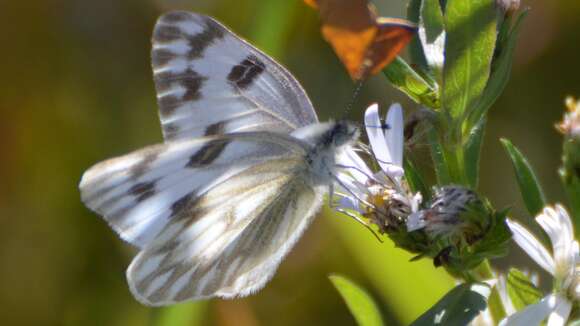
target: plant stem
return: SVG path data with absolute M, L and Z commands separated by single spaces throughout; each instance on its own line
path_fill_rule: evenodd
M 448 183 L 452 183 L 462 185 L 469 186 L 465 168 L 463 147 L 455 144 L 443 144 L 443 153 L 446 164 L 448 175 L 450 179 Z

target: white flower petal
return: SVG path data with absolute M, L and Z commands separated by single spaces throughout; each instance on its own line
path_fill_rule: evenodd
M 554 243 L 558 241 L 562 236 L 561 232 L 562 226 L 559 222 L 557 217 L 555 211 L 548 207 L 543 208 L 543 212 L 536 217 L 536 222 L 543 228 L 546 233 L 550 238 L 551 242 Z
M 551 274 L 554 275 L 555 269 L 555 264 L 553 259 L 549 253 L 537 239 L 525 228 L 517 223 L 507 219 L 506 221 L 513 234 L 513 239 L 535 262 Z
M 568 213 L 560 204 L 556 204 L 555 207 L 558 213 L 558 217 L 560 222 L 563 226 L 571 240 L 575 239 L 574 238 L 574 231 L 572 222 L 570 217 Z
M 403 109 L 399 103 L 395 103 L 390 106 L 386 119 L 386 123 L 390 127 L 384 131 L 388 150 L 392 159 L 392 163 L 399 167 L 403 166 L 404 135 Z
M 543 298 L 541 301 L 535 304 L 527 306 L 526 308 L 518 312 L 503 319 L 499 324 L 501 326 L 523 326 L 540 325 L 541 322 L 546 319 L 551 312 L 555 309 L 557 300 L 555 295 L 552 294 Z
M 543 213 L 537 216 L 536 220 L 546 232 L 550 238 L 552 245 L 552 251 L 556 267 L 554 277 L 560 280 L 565 280 L 575 266 L 577 258 L 573 227 L 567 212 L 559 205 L 556 205 L 556 209 L 549 207 L 544 208 Z
M 382 123 L 381 123 L 378 111 L 378 104 L 373 104 L 368 107 L 365 113 L 365 124 L 366 130 L 372 150 L 379 164 L 383 170 L 387 169 L 393 162 L 382 128 Z
M 562 254 L 563 252 L 567 252 L 571 250 L 571 245 L 573 241 L 573 230 L 568 216 L 566 212 L 562 214 L 558 212 L 550 207 L 545 207 L 542 214 L 539 214 L 536 218 L 536 220 L 546 232 L 550 238 L 553 248 L 553 252 L 556 254 Z
M 547 326 L 564 326 L 567 321 L 571 311 L 572 305 L 569 301 L 562 297 L 558 295 L 556 298 L 556 306 L 553 311 L 550 315 L 548 319 Z

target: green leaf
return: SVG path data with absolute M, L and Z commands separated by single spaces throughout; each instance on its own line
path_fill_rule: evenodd
M 531 216 L 535 216 L 540 212 L 541 212 L 546 202 L 545 197 L 538 181 L 528 161 L 518 149 L 507 139 L 501 139 L 502 144 L 510 157 L 516 176 L 517 180 L 523 200 L 528 211 Z
M 442 11 L 440 5 L 439 0 L 423 0 L 421 7 L 421 23 L 424 27 L 426 32 L 427 41 L 432 41 L 436 39 L 440 34 L 444 32 L 444 19 Z
M 469 184 L 472 189 L 477 189 L 478 184 L 479 172 L 480 154 L 484 136 L 485 131 L 486 121 L 485 117 L 480 120 L 478 124 L 473 127 L 471 132 L 465 145 L 465 169 Z
M 487 284 L 481 283 L 473 284 L 461 284 L 457 286 L 448 293 L 430 309 L 422 315 L 415 321 L 411 324 L 412 326 L 435 325 L 466 325 L 478 315 L 481 311 L 485 310 L 487 298 L 490 296 L 491 289 Z
M 489 75 L 496 38 L 496 14 L 494 0 L 448 0 L 445 11 L 446 34 L 445 55 L 445 62 L 443 74 L 442 104 L 444 109 L 448 111 L 454 120 L 463 119 L 465 112 L 476 104 L 486 85 Z
M 382 319 L 377 305 L 367 292 L 344 276 L 334 275 L 330 275 L 329 278 L 341 295 L 355 319 L 360 326 L 378 326 L 383 325 Z
M 525 10 L 519 14 L 513 27 L 512 27 L 510 18 L 503 22 L 499 36 L 495 57 L 492 63 L 490 79 L 482 95 L 481 99 L 473 109 L 469 119 L 468 130 L 484 116 L 502 93 L 509 80 L 512 64 L 514 51 L 521 24 L 529 11 Z
M 433 108 L 438 108 L 440 105 L 439 100 L 439 96 L 436 89 L 430 85 L 428 81 L 421 76 L 402 59 L 400 57 L 396 57 L 394 61 L 382 70 L 384 74 L 392 85 L 409 96 L 413 100 L 418 103 Z
M 423 198 L 430 198 L 431 196 L 429 189 L 425 184 L 423 178 L 411 160 L 405 157 L 404 162 L 404 166 L 405 176 L 410 188 L 412 192 L 420 192 Z
M 515 309 L 519 311 L 530 305 L 534 304 L 540 301 L 543 296 L 542 292 L 537 288 L 535 286 L 524 273 L 512 267 L 509 271 L 507 278 L 507 290 L 509 298 L 510 298 Z
M 208 304 L 206 301 L 199 301 L 194 303 L 180 304 L 162 308 L 160 309 L 159 314 L 154 323 L 157 326 L 178 326 L 187 325 L 192 326 L 204 324 L 204 317 Z

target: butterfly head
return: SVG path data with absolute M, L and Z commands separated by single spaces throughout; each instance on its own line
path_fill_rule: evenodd
M 345 120 L 340 120 L 335 122 L 330 130 L 329 139 L 331 139 L 335 146 L 340 147 L 340 146 L 349 145 L 359 139 L 360 133 L 359 129 L 355 123 Z

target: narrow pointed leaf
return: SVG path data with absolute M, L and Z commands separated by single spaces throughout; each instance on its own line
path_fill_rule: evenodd
M 427 64 L 421 44 L 419 38 L 415 37 L 408 46 L 411 62 L 414 66 L 420 67 L 420 69 L 426 68 Z M 420 11 L 422 0 L 410 0 L 407 9 L 407 19 L 415 24 L 419 24 L 420 15 Z
M 378 326 L 383 325 L 382 319 L 377 305 L 367 292 L 350 280 L 343 276 L 335 275 L 330 275 L 329 277 L 331 281 L 336 288 L 338 290 L 355 319 L 360 326 Z
M 502 25 L 502 29 L 498 43 L 495 57 L 492 64 L 490 78 L 481 98 L 472 111 L 470 119 L 470 126 L 476 123 L 483 117 L 491 106 L 492 106 L 502 93 L 508 82 L 510 77 L 514 51 L 522 22 L 527 15 L 527 9 L 518 15 L 515 23 L 511 26 L 511 19 L 506 20 Z
M 533 171 L 531 166 L 527 160 L 519 150 L 507 139 L 500 139 L 511 160 L 517 180 L 523 200 L 528 211 L 531 216 L 535 216 L 542 210 L 545 205 L 546 200 L 542 190 L 534 172 Z
M 448 0 L 445 11 L 446 34 L 445 53 L 445 63 L 443 76 L 442 104 L 454 120 L 462 119 L 465 112 L 476 104 L 486 85 L 489 75 L 496 38 L 496 12 L 494 0 Z

